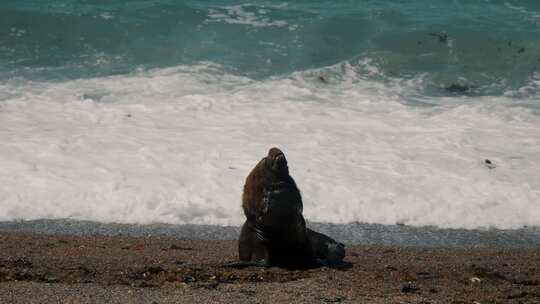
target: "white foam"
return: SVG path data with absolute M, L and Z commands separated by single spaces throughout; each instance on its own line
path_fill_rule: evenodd
M 506 1 L 505 2 L 505 6 L 511 9 L 516 11 L 525 16 L 527 20 L 535 25 L 540 25 L 540 13 L 536 12 L 537 11 L 532 11 L 524 7 L 512 4 L 510 2 Z
M 266 9 L 257 8 L 257 6 L 248 4 L 244 4 L 240 5 L 226 6 L 219 9 L 210 9 L 207 22 L 221 22 L 231 24 L 247 25 L 255 28 L 268 27 L 288 27 L 289 30 L 293 31 L 297 29 L 299 25 L 290 25 L 286 20 L 273 20 L 267 16 L 270 11 Z
M 303 194 L 305 215 L 309 220 L 338 223 L 359 222 L 475 228 L 480 227 L 514 228 L 540 225 L 540 117 L 524 107 L 513 107 L 510 98 L 443 98 L 433 102 L 444 106 L 416 107 L 404 104 L 402 94 L 406 87 L 368 81 L 346 64 L 334 67 L 341 78 L 329 78 L 326 84 L 314 77 L 320 71 L 311 71 L 259 82 L 227 74 L 217 66 L 203 64 L 127 75 L 53 83 L 14 82 L 1 84 L 0 121 L 0 219 L 72 218 L 112 222 L 148 223 L 153 222 L 240 225 L 244 218 L 239 204 L 245 176 L 271 146 L 280 146 L 287 155 L 291 172 Z M 483 162 L 487 158 L 494 162 L 496 169 L 488 169 Z

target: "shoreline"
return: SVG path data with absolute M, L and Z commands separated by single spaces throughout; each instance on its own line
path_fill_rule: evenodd
M 511 230 L 507 229 L 470 229 L 440 228 L 429 226 L 420 227 L 401 225 L 390 225 L 359 223 L 341 224 L 320 223 L 307 221 L 308 227 L 349 245 L 374 245 L 397 246 L 430 247 L 494 247 L 517 248 L 540 248 L 540 227 L 529 227 Z M 240 226 L 226 226 L 186 224 L 182 225 L 161 223 L 147 224 L 106 223 L 84 220 L 62 219 L 40 219 L 38 220 L 26 220 L 0 221 L 0 232 L 18 232 L 39 233 L 55 235 L 73 235 L 78 236 L 97 235 L 112 236 L 117 235 L 136 236 L 168 236 L 180 239 L 209 240 L 237 240 L 240 232 Z
M 359 303 L 493 303 L 538 303 L 540 296 L 540 249 L 421 247 L 348 245 L 345 260 L 348 266 L 341 269 L 320 268 L 304 271 L 287 270 L 275 268 L 264 269 L 251 267 L 243 269 L 225 268 L 223 264 L 237 259 L 237 242 L 221 240 L 183 240 L 166 236 L 84 236 L 52 235 L 22 232 L 0 232 L 0 303 L 39 303 L 56 301 L 82 303 L 173 303 L 177 302 L 224 303 L 239 302 L 264 303 Z

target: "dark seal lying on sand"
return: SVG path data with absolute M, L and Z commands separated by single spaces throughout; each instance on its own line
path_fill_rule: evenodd
M 312 267 L 336 265 L 342 263 L 345 253 L 344 245 L 325 235 L 306 228 L 305 220 L 302 214 L 303 206 L 300 192 L 289 172 L 284 152 L 276 148 L 271 148 L 266 156 L 255 166 L 246 179 L 244 187 L 242 207 L 247 218 L 242 228 L 239 243 L 239 256 L 241 261 L 234 266 L 272 266 L 303 269 Z

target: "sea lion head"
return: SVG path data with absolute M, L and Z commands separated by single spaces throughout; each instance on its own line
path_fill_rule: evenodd
M 289 169 L 288 171 L 287 161 L 284 154 L 279 148 L 273 147 L 268 152 L 268 154 L 265 159 L 265 163 L 268 169 L 278 176 L 285 176 L 289 175 Z
M 283 152 L 279 149 L 274 147 L 268 150 L 267 154 L 255 167 L 248 176 L 245 183 L 242 201 L 242 206 L 249 221 L 251 221 L 261 227 L 278 227 L 282 226 L 283 220 L 296 217 L 302 212 L 302 202 L 300 193 L 293 179 L 290 177 L 286 158 Z

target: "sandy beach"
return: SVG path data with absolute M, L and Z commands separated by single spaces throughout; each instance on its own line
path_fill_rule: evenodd
M 540 303 L 540 249 L 391 247 L 387 246 L 347 246 L 346 266 L 339 269 L 319 268 L 306 271 L 295 271 L 273 268 L 267 269 L 257 268 L 233 269 L 222 265 L 237 258 L 236 241 L 179 240 L 171 237 L 69 236 L 4 232 L 0 235 L 0 303 L 247 303 Z

